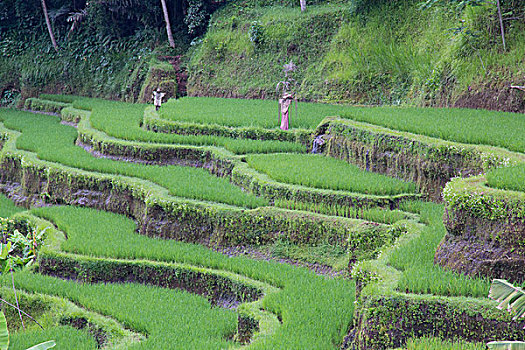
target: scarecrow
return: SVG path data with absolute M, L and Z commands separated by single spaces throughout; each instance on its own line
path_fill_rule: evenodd
M 295 100 L 295 117 L 297 117 L 297 101 L 291 88 L 295 88 L 296 84 L 295 80 L 287 74 L 296 71 L 297 67 L 291 60 L 290 63 L 284 65 L 285 80 L 279 82 L 276 87 L 276 93 L 280 96 L 279 100 L 279 109 L 280 129 L 284 130 L 288 130 L 289 126 L 289 110 L 291 105 Z
M 158 88 L 153 92 L 152 96 L 153 98 L 156 111 L 157 111 L 160 109 L 162 101 L 162 98 L 167 94 L 161 92 L 160 88 Z

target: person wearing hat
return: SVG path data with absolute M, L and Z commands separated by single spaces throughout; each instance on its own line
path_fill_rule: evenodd
M 281 122 L 280 129 L 284 130 L 288 130 L 289 126 L 289 108 L 293 100 L 293 96 L 289 93 L 284 93 L 281 99 L 279 99 L 279 103 L 281 107 Z
M 161 92 L 160 88 L 157 88 L 157 89 L 153 91 L 153 98 L 156 111 L 157 111 L 160 109 L 162 101 L 162 98 L 167 94 Z

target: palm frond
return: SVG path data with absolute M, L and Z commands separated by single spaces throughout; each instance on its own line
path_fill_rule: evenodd
M 86 9 L 82 9 L 76 12 L 71 12 L 68 17 L 67 20 L 67 22 L 80 22 L 85 19 L 85 18 L 87 15 L 88 14 Z
M 501 303 L 498 306 L 499 309 L 507 308 L 507 310 L 515 315 L 513 319 L 516 320 L 519 318 L 525 317 L 525 291 L 518 287 L 516 287 L 507 281 L 499 279 L 494 279 L 491 286 L 488 297 Z
M 69 5 L 65 5 L 57 9 L 51 9 L 48 11 L 49 15 L 50 18 L 54 21 L 63 16 L 68 14 L 70 11 Z

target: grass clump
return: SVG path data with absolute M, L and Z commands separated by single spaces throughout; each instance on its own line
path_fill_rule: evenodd
M 50 340 L 56 340 L 56 346 L 52 349 L 61 350 L 68 350 L 72 349 L 79 350 L 89 350 L 96 349 L 98 346 L 95 340 L 87 331 L 79 330 L 69 326 L 61 326 L 48 329 L 11 333 L 9 336 L 10 348 L 15 349 L 27 349 L 37 344 Z
M 281 182 L 317 188 L 333 190 L 340 190 L 359 193 L 377 195 L 391 195 L 416 192 L 416 185 L 383 175 L 362 170 L 356 166 L 337 159 L 315 155 L 287 154 L 273 154 L 271 155 L 250 155 L 246 158 L 249 165 L 258 171 L 266 174 L 275 180 Z
M 0 217 L 7 218 L 19 212 L 26 210 L 24 208 L 16 206 L 13 201 L 12 201 L 2 194 L 0 194 Z
M 470 144 L 475 144 L 495 146 L 518 152 L 525 152 L 525 137 L 523 131 L 525 127 L 525 119 L 522 114 L 500 112 L 484 110 L 462 109 L 424 108 L 405 107 L 407 108 L 391 107 L 365 108 L 357 107 L 342 116 L 354 120 L 378 125 L 397 130 L 420 134 L 445 140 Z
M 145 165 L 121 162 L 103 158 L 96 158 L 74 143 L 78 132 L 72 127 L 60 124 L 58 117 L 11 111 L 4 111 L 0 113 L 0 118 L 6 127 L 23 133 L 17 140 L 17 148 L 25 150 L 35 152 L 39 158 L 45 160 L 84 170 L 109 174 L 129 176 L 151 181 L 168 189 L 171 195 L 201 200 L 217 202 L 252 208 L 267 205 L 267 201 L 244 192 L 223 178 L 218 178 L 210 174 L 205 169 L 176 166 L 163 166 Z
M 428 224 L 422 230 L 420 237 L 411 240 L 404 243 L 390 254 L 389 264 L 403 272 L 397 288 L 404 292 L 450 296 L 460 296 L 487 297 L 490 286 L 490 280 L 474 278 L 443 269 L 433 263 L 436 249 L 446 232 L 442 222 L 443 212 L 443 206 L 430 203 L 420 203 L 420 209 L 421 221 Z M 414 208 L 414 205 L 408 205 Z
M 494 169 L 488 172 L 486 176 L 488 186 L 505 190 L 509 190 L 525 192 L 525 164 L 519 164 L 513 166 Z
M 335 245 L 325 243 L 315 246 L 302 246 L 296 245 L 284 240 L 278 240 L 268 247 L 268 252 L 275 258 L 289 259 L 311 263 L 317 263 L 331 267 L 337 270 L 344 270 L 348 265 L 348 254 L 345 248 Z
M 457 340 L 459 341 L 442 340 L 438 338 L 428 337 L 424 337 L 420 338 L 410 338 L 402 349 L 411 350 L 484 350 L 487 348 L 485 343 L 470 343 L 465 341 Z

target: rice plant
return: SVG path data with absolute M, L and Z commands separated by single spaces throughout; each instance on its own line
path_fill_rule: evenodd
M 25 209 L 21 207 L 16 206 L 13 201 L 12 201 L 2 194 L 0 194 L 0 217 L 7 218 L 18 212 L 24 211 Z
M 438 338 L 428 337 L 423 337 L 421 338 L 412 338 L 408 339 L 406 344 L 402 349 L 411 350 L 486 350 L 486 343 L 470 343 L 465 341 L 459 340 L 443 340 Z
M 33 214 L 52 220 L 61 230 L 67 231 L 68 239 L 62 245 L 63 250 L 80 254 L 88 254 L 92 256 L 174 262 L 229 271 L 279 287 L 281 291 L 266 296 L 263 301 L 264 308 L 280 316 L 283 322 L 273 335 L 251 345 L 254 349 L 301 348 L 327 349 L 342 341 L 352 317 L 355 285 L 353 281 L 325 278 L 302 268 L 272 262 L 252 260 L 240 257 L 231 258 L 198 245 L 155 239 L 143 236 L 136 232 L 136 224 L 130 219 L 120 215 L 85 208 L 65 207 L 34 208 Z M 159 337 L 166 341 L 174 342 L 184 335 L 171 336 L 178 325 L 178 321 L 171 327 L 164 320 L 173 318 L 167 314 L 175 315 L 189 322 L 199 322 L 197 317 L 186 317 L 187 313 L 201 313 L 201 309 L 191 310 L 194 304 L 188 304 L 186 310 L 172 310 L 177 307 L 164 304 L 164 297 L 172 292 L 155 288 L 130 285 L 89 286 L 30 274 L 15 276 L 22 288 L 33 291 L 64 296 L 96 311 L 112 316 L 125 323 L 135 330 L 149 333 L 148 341 L 162 349 Z M 109 305 L 116 296 L 121 294 L 124 301 Z M 157 303 L 150 299 L 151 293 L 163 298 Z M 131 298 L 139 297 L 138 293 L 144 293 L 144 303 Z M 223 329 L 231 330 L 232 324 L 221 320 L 224 324 Z M 154 304 L 154 310 L 146 310 L 148 302 Z M 214 337 L 219 332 L 208 329 Z M 190 332 L 189 337 L 195 337 L 195 332 Z M 189 325 L 180 328 L 186 332 Z M 200 317 L 209 317 L 203 312 Z M 210 324 L 220 321 L 210 320 Z M 147 348 L 156 348 L 149 344 Z M 127 296 L 129 287 L 129 294 L 137 296 Z M 156 319 L 151 318 L 157 313 Z
M 391 195 L 416 192 L 415 184 L 407 182 L 376 173 L 369 172 L 362 170 L 356 166 L 337 159 L 317 155 L 287 154 L 272 154 L 270 155 L 248 155 L 246 158 L 249 165 L 258 171 L 266 174 L 275 180 L 281 182 L 323 189 L 338 190 L 367 194 L 380 195 Z
M 419 238 L 406 242 L 391 253 L 389 260 L 390 265 L 402 271 L 403 275 L 398 285 L 398 289 L 404 292 L 450 296 L 463 296 L 486 297 L 490 286 L 490 281 L 482 278 L 474 278 L 444 269 L 434 264 L 434 256 L 437 246 L 444 236 L 446 231 L 442 223 L 443 209 L 441 205 L 429 203 L 421 203 L 421 219 L 428 224 L 423 229 Z
M 509 190 L 525 192 L 525 164 L 520 164 L 512 166 L 494 169 L 486 173 L 487 184 L 491 187 L 497 188 L 505 190 Z
M 0 113 L 0 118 L 6 127 L 22 132 L 21 136 L 17 139 L 17 148 L 36 153 L 41 159 L 80 169 L 108 174 L 129 176 L 151 181 L 168 189 L 171 195 L 176 196 L 217 202 L 252 208 L 267 205 L 267 201 L 244 192 L 240 188 L 229 183 L 227 179 L 215 177 L 203 169 L 177 166 L 165 166 L 145 165 L 116 161 L 108 159 L 94 157 L 82 148 L 74 145 L 77 134 L 76 130 L 72 127 L 60 124 L 57 117 L 45 115 L 39 115 L 23 112 L 6 111 Z
M 360 208 L 345 206 L 334 204 L 301 202 L 291 200 L 277 199 L 273 202 L 275 206 L 287 209 L 294 210 L 309 211 L 322 214 L 334 216 L 340 216 L 355 219 L 361 219 L 381 223 L 392 224 L 398 221 L 412 218 L 407 213 L 399 210 L 391 210 L 380 208 Z
M 96 349 L 98 345 L 93 336 L 86 330 L 81 330 L 68 326 L 61 326 L 43 330 L 36 330 L 20 332 L 10 332 L 9 338 L 10 342 L 10 348 L 15 349 L 27 349 L 36 344 L 52 339 L 56 341 L 56 346 L 52 349 L 61 350 L 59 349 L 66 350 L 72 349 L 79 350 L 89 350 Z

